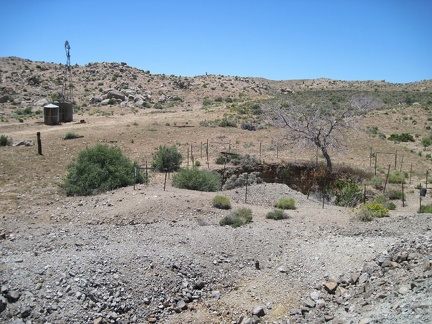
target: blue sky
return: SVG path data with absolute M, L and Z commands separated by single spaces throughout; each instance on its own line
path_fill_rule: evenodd
M 66 63 L 64 44 L 67 39 L 70 43 L 71 64 L 85 65 L 90 62 L 125 62 L 129 65 L 158 74 L 189 76 L 212 74 L 259 77 L 275 80 L 326 78 L 342 80 L 382 80 L 401 83 L 432 79 L 432 0 L 260 0 L 125 0 L 121 1 L 107 0 L 102 1 L 82 0 L 0 0 L 0 57 L 15 56 L 32 60 L 59 63 Z

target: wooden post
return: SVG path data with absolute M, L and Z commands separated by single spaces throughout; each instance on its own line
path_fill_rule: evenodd
M 404 178 L 402 181 L 402 207 L 405 207 L 405 203 L 404 190 Z
M 137 174 L 136 170 L 136 166 L 134 166 L 134 191 L 136 188 L 135 184 L 136 186 L 136 178 Z
M 377 154 L 379 153 L 375 152 L 375 157 L 374 161 L 375 163 L 374 167 L 375 171 L 375 176 L 377 173 Z
M 401 159 L 400 168 L 400 174 L 402 172 L 403 160 L 404 156 L 402 155 Z
M 413 168 L 412 164 L 412 162 L 410 168 L 410 172 L 409 179 L 411 185 L 412 170 L 412 166 Z
M 384 194 L 385 192 L 388 181 L 390 170 L 391 165 L 389 164 L 388 168 L 388 172 L 387 173 L 384 187 L 383 192 Z
M 246 173 L 246 181 L 245 196 L 245 203 L 247 203 L 248 187 L 248 173 Z
M 366 202 L 366 184 L 364 184 L 364 188 L 363 199 L 363 204 L 367 203 Z
M 278 159 L 278 143 L 276 143 L 276 156 Z
M 395 171 L 397 168 L 397 149 L 395 152 Z
M 425 187 L 427 190 L 428 180 L 428 171 L 426 171 L 426 178 L 425 183 Z
M 370 166 L 371 168 L 372 164 L 373 150 L 371 146 L 370 151 Z
M 168 171 L 165 171 L 164 187 L 164 192 L 166 188 L 167 177 Z
M 259 152 L 260 160 L 262 163 L 262 143 L 260 140 L 259 145 Z
M 187 149 L 187 168 L 189 168 L 189 146 Z
M 37 137 L 38 153 L 39 155 L 43 155 L 42 153 L 42 149 L 41 136 L 40 132 L 37 132 Z
M 190 148 L 191 160 L 192 168 L 194 168 L 194 163 L 193 148 L 193 144 L 191 144 Z
M 209 141 L 207 138 L 206 151 L 206 157 L 207 163 L 209 166 Z

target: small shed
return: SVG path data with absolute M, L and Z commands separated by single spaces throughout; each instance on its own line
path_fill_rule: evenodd
M 47 125 L 58 125 L 60 121 L 59 106 L 52 104 L 48 104 L 44 106 L 44 124 Z

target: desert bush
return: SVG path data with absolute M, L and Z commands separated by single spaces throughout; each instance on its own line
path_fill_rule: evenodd
M 236 228 L 251 222 L 253 217 L 252 214 L 252 210 L 248 208 L 242 208 L 235 211 L 231 214 L 227 216 L 226 216 L 218 223 L 222 226 L 229 225 L 234 228 Z
M 224 190 L 228 190 L 245 186 L 247 183 L 247 185 L 251 185 L 255 184 L 262 183 L 262 179 L 259 176 L 259 172 L 252 172 L 248 174 L 247 173 L 243 173 L 238 176 L 237 175 L 233 175 L 229 178 L 227 180 L 224 184 L 222 188 Z
M 78 157 L 67 167 L 68 173 L 65 180 L 61 186 L 68 196 L 77 195 L 90 195 L 130 185 L 134 183 L 146 183 L 149 181 L 143 175 L 137 167 L 136 179 L 134 176 L 134 167 L 136 164 L 132 162 L 123 154 L 119 148 L 111 147 L 99 144 L 94 147 L 85 149 L 79 153 Z
M 223 118 L 219 124 L 219 127 L 232 127 L 236 128 L 237 126 L 237 125 L 234 121 L 230 120 L 227 118 Z
M 73 139 L 81 137 L 79 135 L 73 132 L 68 132 L 68 134 L 67 132 L 63 138 L 65 140 Z
M 216 164 L 220 164 L 231 163 L 235 165 L 241 164 L 240 163 L 241 159 L 241 155 L 239 154 L 231 153 L 233 154 L 222 154 L 218 156 L 215 162 Z
M 220 177 L 218 173 L 205 170 L 200 170 L 195 168 L 193 169 L 181 169 L 178 173 L 173 176 L 172 182 L 173 186 L 181 189 L 185 189 L 201 191 L 212 192 L 217 191 L 220 187 Z
M 418 212 L 421 213 L 432 213 L 432 204 L 427 204 L 429 205 L 421 205 Z
M 407 176 L 407 174 L 397 171 L 393 173 L 390 173 L 388 178 L 388 182 L 394 184 L 398 184 L 405 183 L 405 179 Z
M 285 197 L 283 198 L 282 198 L 275 203 L 274 207 L 281 209 L 285 209 L 296 210 L 295 201 L 293 198 Z
M 254 131 L 256 130 L 256 128 L 253 124 L 249 123 L 245 123 L 247 122 L 241 124 L 241 129 L 245 130 Z
M 396 142 L 415 142 L 414 138 L 411 134 L 405 133 L 401 133 L 403 134 L 391 134 L 388 138 L 388 140 Z
M 266 218 L 269 219 L 279 220 L 288 218 L 288 217 L 284 212 L 282 209 L 276 209 L 272 211 L 271 211 L 266 214 Z
M 367 184 L 372 186 L 374 188 L 378 190 L 382 190 L 384 186 L 383 182 L 384 182 L 382 178 L 375 176 L 369 180 L 368 179 Z
M 348 207 L 355 207 L 361 202 L 362 198 L 362 190 L 357 184 L 351 181 L 338 180 L 335 184 L 334 190 L 335 198 L 335 204 L 339 206 Z
M 391 200 L 400 200 L 405 197 L 402 193 L 402 191 L 398 190 L 389 190 L 386 194 L 387 198 Z
M 176 146 L 174 145 L 170 147 L 163 145 L 158 148 L 153 154 L 153 158 L 152 167 L 155 171 L 164 172 L 171 172 L 179 170 L 183 159 L 182 154 L 178 150 Z
M 382 204 L 374 203 L 367 203 L 362 205 L 361 205 L 356 214 L 357 214 L 358 219 L 362 221 L 370 221 L 374 219 L 372 218 L 377 218 L 388 217 L 388 209 L 383 206 Z
M 231 204 L 229 198 L 225 196 L 217 195 L 212 200 L 212 206 L 221 209 L 229 209 L 231 208 Z
M 383 205 L 386 208 L 390 210 L 394 210 L 396 209 L 396 205 L 392 202 L 388 201 L 388 198 L 383 195 L 379 195 L 375 197 L 373 201 L 375 203 Z
M 12 138 L 8 138 L 10 137 L 4 135 L 0 135 L 0 146 L 8 146 L 12 145 Z

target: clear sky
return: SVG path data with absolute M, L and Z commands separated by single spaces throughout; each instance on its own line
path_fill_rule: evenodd
M 67 39 L 70 43 L 71 64 L 85 65 L 90 62 L 125 62 L 129 65 L 158 74 L 185 76 L 202 75 L 206 73 L 239 76 L 262 77 L 275 80 L 326 78 L 342 80 L 383 80 L 400 83 L 432 79 L 432 0 L 147 0 L 69 0 L 0 0 L 0 57 L 15 56 L 32 60 L 59 63 L 66 63 L 64 44 Z

